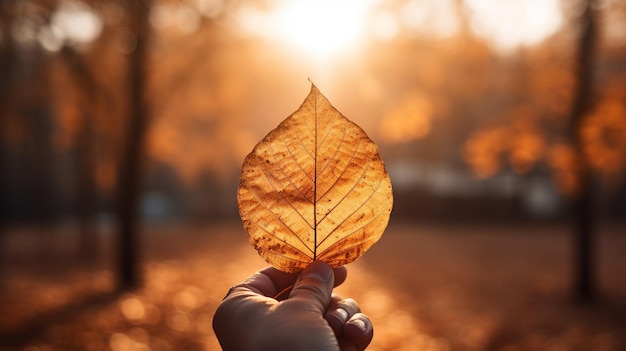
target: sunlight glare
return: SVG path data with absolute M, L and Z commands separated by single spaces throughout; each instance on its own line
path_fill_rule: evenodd
M 52 16 L 52 24 L 59 28 L 67 41 L 71 44 L 86 44 L 96 39 L 100 34 L 103 28 L 102 19 L 87 5 L 81 2 L 71 1 L 66 1 L 61 3 L 58 9 Z
M 458 32 L 460 25 L 456 16 L 452 15 L 455 10 L 455 3 L 451 0 L 409 0 L 404 3 L 400 9 L 400 13 L 403 24 L 409 31 L 421 33 L 435 37 L 442 38 L 450 37 L 454 35 Z
M 268 12 L 247 8 L 240 14 L 240 22 L 246 30 L 252 34 L 259 34 L 269 39 L 276 39 L 319 60 L 325 60 L 336 54 L 345 52 L 356 47 L 365 35 L 367 18 L 376 1 L 366 0 L 356 2 L 344 0 L 321 0 L 315 1 L 305 0 L 279 1 L 273 10 Z
M 398 22 L 394 16 L 389 12 L 383 12 L 378 14 L 373 18 L 372 29 L 372 34 L 376 37 L 381 40 L 386 41 L 393 39 L 397 35 L 399 31 Z
M 325 57 L 347 46 L 356 42 L 363 28 L 363 8 L 352 8 L 348 2 L 344 1 L 336 2 L 329 0 L 322 1 L 297 1 L 289 2 L 275 13 L 278 35 L 282 35 L 287 42 L 305 51 L 318 57 Z
M 558 0 L 531 0 L 519 1 L 483 0 L 468 0 L 466 4 L 470 13 L 471 28 L 474 33 L 491 41 L 496 49 L 505 52 L 510 51 L 520 46 L 537 44 L 558 30 L 563 21 L 563 17 Z
M 224 8 L 224 4 L 222 0 L 196 0 L 196 6 L 199 12 L 205 16 L 211 18 L 215 18 L 219 16 L 222 12 Z

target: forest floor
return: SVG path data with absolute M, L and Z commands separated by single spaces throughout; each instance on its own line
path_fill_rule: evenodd
M 526 350 L 588 350 L 609 351 L 626 350 L 626 229 L 602 225 L 596 241 L 596 281 L 600 297 L 593 303 L 578 303 L 571 293 L 573 249 L 568 226 L 555 224 L 461 225 L 392 223 L 380 241 L 358 261 L 349 265 L 348 280 L 337 290 L 340 295 L 354 297 L 374 322 L 375 336 L 369 350 L 411 350 L 430 351 L 475 350 L 517 351 Z M 112 350 L 117 351 L 220 350 L 211 326 L 214 311 L 229 288 L 266 265 L 249 244 L 240 222 L 200 225 L 149 224 L 145 226 L 142 238 L 143 288 L 124 294 L 113 294 L 113 235 L 105 227 L 96 238 L 100 252 L 81 257 L 75 228 L 68 226 L 53 229 L 20 228 L 11 230 L 3 237 L 0 272 L 0 351 Z

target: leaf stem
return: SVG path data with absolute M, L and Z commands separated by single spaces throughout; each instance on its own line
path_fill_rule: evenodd
M 313 196 L 313 223 L 314 237 L 313 258 L 314 262 L 317 258 L 317 211 L 316 207 L 317 203 L 317 181 L 318 173 L 317 175 L 318 142 L 318 126 L 317 103 L 317 93 L 314 96 L 314 159 L 314 173 Z
M 276 300 L 281 301 L 285 299 L 289 296 L 290 291 L 293 289 L 294 285 L 293 284 L 288 286 L 274 295 L 273 298 Z

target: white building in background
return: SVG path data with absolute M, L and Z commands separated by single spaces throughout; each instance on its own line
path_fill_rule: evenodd
M 551 180 L 546 177 L 538 176 L 520 176 L 512 172 L 503 173 L 487 179 L 477 179 L 471 173 L 448 166 L 430 166 L 407 160 L 393 160 L 385 164 L 391 178 L 395 193 L 410 193 L 416 191 L 424 192 L 434 197 L 467 199 L 492 198 L 511 199 L 516 198 L 520 200 L 523 209 L 528 215 L 538 218 L 549 218 L 562 213 L 563 209 L 562 201 Z

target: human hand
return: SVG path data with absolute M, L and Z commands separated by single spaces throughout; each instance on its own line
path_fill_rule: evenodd
M 249 351 L 282 350 L 323 350 L 360 351 L 365 349 L 373 338 L 373 327 L 367 316 L 361 313 L 358 304 L 353 299 L 344 299 L 332 294 L 333 287 L 339 285 L 345 280 L 347 273 L 345 267 L 333 269 L 323 262 L 314 262 L 298 274 L 285 273 L 269 267 L 254 274 L 243 283 L 232 288 L 216 311 L 213 322 L 213 328 L 224 351 L 244 350 Z M 293 286 L 286 299 L 277 296 L 287 295 L 286 289 Z

